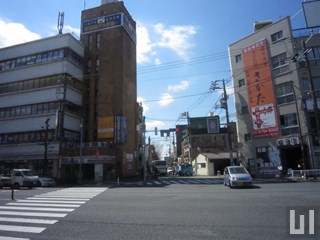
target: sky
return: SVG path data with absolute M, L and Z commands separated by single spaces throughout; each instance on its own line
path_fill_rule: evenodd
M 124 0 L 124 4 L 137 24 L 137 101 L 143 104 L 148 134 L 152 139 L 152 143 L 163 146 L 163 155 L 167 155 L 169 150 L 172 138 L 163 138 L 153 133 L 156 126 L 158 131 L 173 128 L 178 124 L 186 124 L 186 119 L 181 117 L 181 113 L 188 112 L 190 117 L 203 117 L 209 114 L 219 115 L 221 123 L 226 123 L 225 111 L 217 105 L 223 91 L 219 90 L 211 91 L 210 87 L 213 81 L 219 80 L 218 84 L 222 87 L 222 80 L 226 80 L 230 121 L 236 121 L 236 114 L 234 106 L 233 91 L 228 52 L 229 45 L 253 33 L 253 25 L 255 21 L 263 21 L 270 20 L 275 22 L 287 16 L 291 17 L 293 29 L 304 28 L 305 24 L 302 8 L 302 0 L 181 0 Z M 64 26 L 63 33 L 70 32 L 80 37 L 80 19 L 82 10 L 100 6 L 101 0 L 2 0 L 0 10 L 0 48 L 51 36 L 58 34 L 57 26 L 58 12 L 64 12 Z

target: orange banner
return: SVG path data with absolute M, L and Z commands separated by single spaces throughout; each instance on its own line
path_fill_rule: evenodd
M 107 117 L 99 117 L 98 120 L 98 139 L 109 138 L 113 138 L 114 136 L 114 116 L 111 116 Z
M 253 130 L 253 138 L 262 137 L 274 137 L 279 135 L 279 128 L 277 118 L 274 90 L 273 89 L 272 77 L 270 69 L 267 41 L 264 39 L 243 49 L 243 58 L 247 84 L 248 98 L 248 105 L 252 120 Z

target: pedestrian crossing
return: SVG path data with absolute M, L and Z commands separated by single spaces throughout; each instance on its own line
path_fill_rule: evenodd
M 49 226 L 57 222 L 91 199 L 109 188 L 94 188 L 96 187 L 84 188 L 80 187 L 78 188 L 70 188 L 62 189 L 42 194 L 8 203 L 0 207 L 0 240 L 28 240 L 35 236 L 33 234 L 38 234 L 44 231 Z
M 147 185 L 162 185 L 181 184 L 221 184 L 223 183 L 223 179 L 197 179 L 191 178 L 193 179 L 188 179 L 182 178 L 184 179 L 153 179 L 146 181 Z

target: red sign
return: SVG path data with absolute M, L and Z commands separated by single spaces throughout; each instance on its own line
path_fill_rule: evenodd
M 272 77 L 270 69 L 267 41 L 264 39 L 243 49 L 244 69 L 246 74 L 248 97 L 248 106 L 251 114 L 253 130 L 253 138 L 262 137 L 274 137 L 279 135 L 279 128 L 277 120 L 277 116 L 274 91 L 273 88 Z

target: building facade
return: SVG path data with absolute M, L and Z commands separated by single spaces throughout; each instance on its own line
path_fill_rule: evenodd
M 94 8 L 82 11 L 81 20 L 81 41 L 85 46 L 85 67 L 84 69 L 86 90 L 84 94 L 85 118 L 84 138 L 87 145 L 98 146 L 104 145 L 90 161 L 95 163 L 95 166 L 103 169 L 103 173 L 112 171 L 116 177 L 128 177 L 136 175 L 139 165 L 139 151 L 138 147 L 139 137 L 137 130 L 139 116 L 137 101 L 136 56 L 136 24 L 125 7 L 123 1 L 102 1 L 101 6 Z
M 268 22 L 258 23 L 254 33 L 234 43 L 229 46 L 229 54 L 235 93 L 235 99 L 237 118 L 238 141 L 243 146 L 240 150 L 240 161 L 247 166 L 253 174 L 274 176 L 282 173 L 286 173 L 288 169 L 311 168 L 320 168 L 319 128 L 317 118 L 318 109 L 312 103 L 318 101 L 318 108 L 320 104 L 319 98 L 320 94 L 320 70 L 319 66 L 320 48 L 319 35 L 296 37 L 291 25 L 290 18 L 286 17 L 274 23 Z M 302 42 L 307 42 L 307 46 L 303 46 Z M 306 65 L 306 59 L 310 60 Z
M 219 116 L 212 116 L 208 117 L 188 118 L 188 125 L 177 125 L 175 129 L 179 129 L 177 133 L 177 152 L 181 150 L 181 155 L 178 156 L 179 164 L 187 164 L 189 163 L 193 165 L 194 174 L 199 175 L 217 175 L 218 171 L 222 172 L 225 167 L 231 165 L 230 155 L 232 151 L 233 164 L 237 164 L 238 155 L 237 152 L 237 136 L 236 125 L 234 122 L 230 123 L 230 130 L 232 146 L 231 151 L 230 148 L 228 138 L 228 129 L 225 127 L 220 127 L 220 123 Z M 202 157 L 207 155 L 210 156 L 205 162 Z
M 83 61 L 84 51 L 83 45 L 70 34 L 63 34 L 47 38 L 0 49 L 0 167 L 2 172 L 14 168 L 30 168 L 41 174 L 56 176 L 60 175 L 62 166 L 62 159 L 69 145 L 76 143 L 79 150 L 80 132 L 80 124 L 82 104 Z

